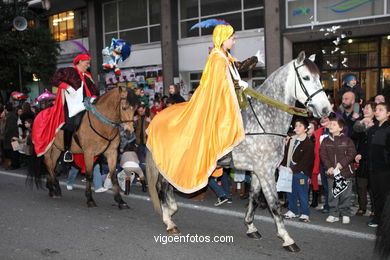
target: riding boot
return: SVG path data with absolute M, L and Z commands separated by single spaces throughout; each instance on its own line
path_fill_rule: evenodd
M 124 195 L 129 195 L 130 193 L 130 186 L 131 182 L 130 184 L 130 179 L 126 179 L 125 184 L 125 188 Z
M 313 207 L 314 208 L 318 206 L 318 199 L 319 191 L 313 190 L 312 191 L 312 204 L 311 202 L 310 207 Z
M 142 178 L 144 177 L 140 178 L 140 180 L 142 187 L 142 191 L 145 192 L 147 191 L 147 186 L 144 178 Z
M 71 152 L 70 153 L 70 148 L 72 139 L 73 131 L 65 130 L 64 131 L 64 151 L 65 149 L 64 158 L 64 162 L 73 162 L 73 156 Z

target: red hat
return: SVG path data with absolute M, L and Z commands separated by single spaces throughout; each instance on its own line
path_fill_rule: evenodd
M 84 60 L 89 60 L 91 59 L 89 55 L 87 54 L 80 54 L 78 55 L 77 55 L 73 61 L 73 64 L 76 65 L 79 61 Z

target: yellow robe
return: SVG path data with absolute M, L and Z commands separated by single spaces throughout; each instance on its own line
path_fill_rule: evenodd
M 217 169 L 214 174 L 217 160 L 232 151 L 233 147 L 239 144 L 245 137 L 241 115 L 233 83 L 229 71 L 228 64 L 234 59 L 227 57 L 224 51 L 219 48 L 213 48 L 203 72 L 200 84 L 193 95 L 190 101 L 173 105 L 165 109 L 155 116 L 147 129 L 148 137 L 147 146 L 151 152 L 154 160 L 162 175 L 178 190 L 185 193 L 191 193 L 201 189 L 208 184 L 208 177 L 213 174 L 221 175 L 222 169 Z M 214 45 L 219 46 L 231 35 L 222 28 L 222 34 L 216 36 L 214 30 Z

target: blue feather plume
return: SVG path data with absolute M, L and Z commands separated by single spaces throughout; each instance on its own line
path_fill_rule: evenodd
M 196 28 L 206 28 L 214 26 L 221 25 L 219 24 L 229 25 L 229 23 L 223 20 L 219 19 L 209 19 L 204 21 L 203 21 L 196 24 L 191 27 L 190 30 L 192 30 Z

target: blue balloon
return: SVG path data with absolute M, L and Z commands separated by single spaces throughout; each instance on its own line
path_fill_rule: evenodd
M 111 48 L 114 50 L 119 54 L 121 55 L 121 57 L 122 61 L 126 60 L 130 55 L 131 51 L 131 45 L 128 41 L 120 39 L 114 39 L 114 38 L 112 39 Z

